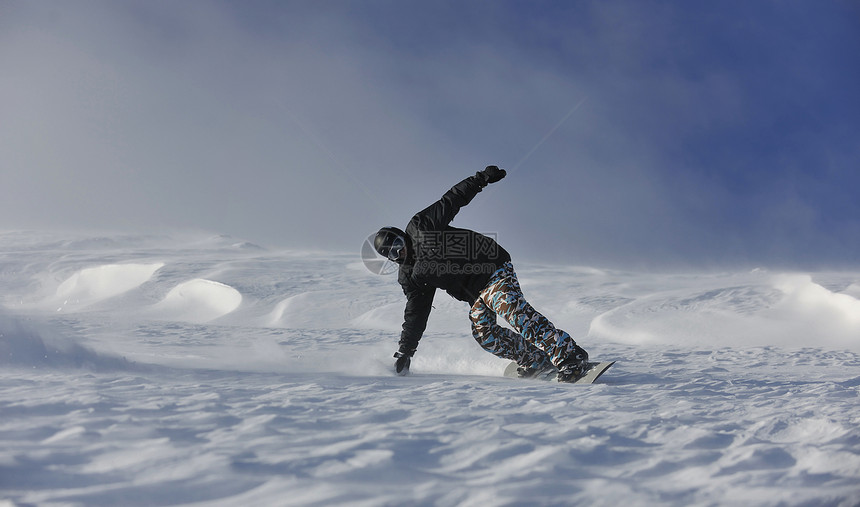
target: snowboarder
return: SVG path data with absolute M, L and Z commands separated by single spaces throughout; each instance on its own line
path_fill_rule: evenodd
M 518 362 L 520 377 L 530 377 L 554 367 L 558 370 L 557 379 L 562 382 L 574 382 L 583 374 L 587 366 L 588 353 L 578 346 L 569 334 L 557 328 L 526 301 L 520 288 L 509 254 L 494 239 L 471 230 L 455 228 L 449 225 L 460 209 L 468 204 L 483 188 L 504 178 L 507 172 L 495 166 L 488 167 L 463 180 L 443 195 L 441 199 L 413 216 L 404 231 L 394 227 L 382 227 L 374 238 L 374 247 L 378 253 L 399 265 L 398 280 L 407 299 L 398 351 L 394 355 L 396 372 L 402 376 L 408 373 L 411 360 L 426 327 L 436 289 L 445 289 L 453 298 L 469 303 L 472 335 L 481 347 L 497 356 Z M 517 332 L 498 326 L 496 318 L 500 314 Z

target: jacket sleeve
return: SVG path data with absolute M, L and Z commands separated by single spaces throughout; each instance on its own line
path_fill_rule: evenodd
M 476 175 L 467 178 L 458 183 L 445 193 L 442 198 L 415 215 L 412 219 L 419 230 L 442 230 L 451 222 L 461 208 L 469 203 L 486 185 L 486 181 Z
M 406 350 L 413 351 L 416 349 L 426 327 L 429 315 L 431 311 L 435 291 L 435 287 L 425 287 L 421 288 L 414 288 L 404 289 L 407 299 L 406 307 L 404 313 L 404 322 L 400 339 L 399 344 L 401 351 Z

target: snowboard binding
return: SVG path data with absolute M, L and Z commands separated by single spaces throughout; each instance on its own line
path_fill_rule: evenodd
M 558 374 L 557 381 L 570 383 L 575 382 L 584 376 L 594 363 L 588 363 L 588 353 L 578 345 L 574 345 L 574 348 L 563 362 L 558 366 Z

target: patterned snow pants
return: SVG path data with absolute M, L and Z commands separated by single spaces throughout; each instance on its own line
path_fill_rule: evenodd
M 536 311 L 524 298 L 511 262 L 508 262 L 493 274 L 488 284 L 470 310 L 470 319 L 472 323 L 472 334 L 481 347 L 499 357 L 516 361 L 520 366 L 536 368 L 542 368 L 551 363 L 556 366 L 565 359 L 576 343 L 569 334 L 557 328 L 545 317 Z M 497 324 L 497 315 L 501 315 L 517 332 L 504 328 Z

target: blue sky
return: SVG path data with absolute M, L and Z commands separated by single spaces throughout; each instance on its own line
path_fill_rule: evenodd
M 382 225 L 400 225 L 462 178 L 492 163 L 511 169 L 508 179 L 480 194 L 454 224 L 494 233 L 517 260 L 638 267 L 698 266 L 855 267 L 860 263 L 860 86 L 860 7 L 849 1 L 594 1 L 558 2 L 394 2 L 0 2 L 0 167 L 4 197 L 0 203 L 0 228 L 63 228 L 158 232 L 175 229 L 202 229 L 246 238 L 263 244 L 357 250 L 365 237 Z

